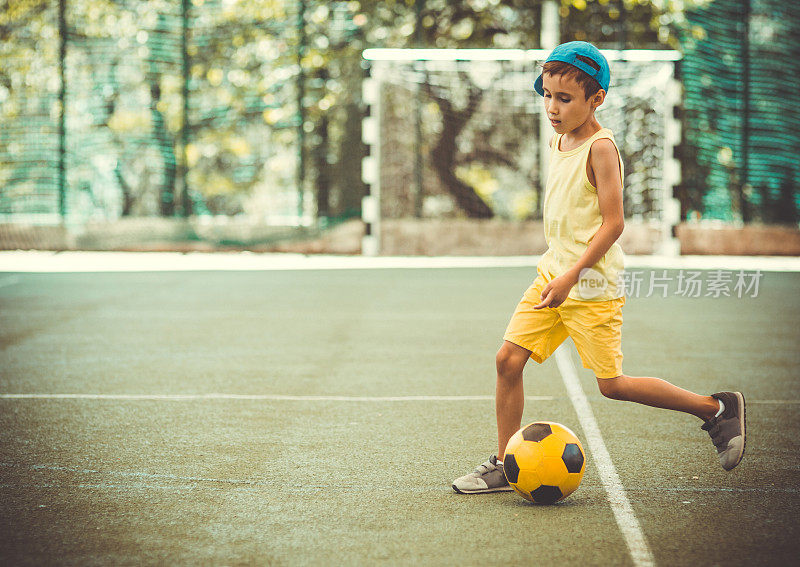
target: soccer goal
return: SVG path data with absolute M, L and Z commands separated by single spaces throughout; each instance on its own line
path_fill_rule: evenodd
M 436 218 L 459 217 L 540 220 L 552 128 L 544 115 L 542 99 L 532 89 L 548 50 L 460 49 L 367 49 L 362 54 L 370 69 L 362 92 L 370 112 L 363 125 L 363 139 L 370 150 L 362 165 L 362 178 L 371 189 L 362 204 L 362 216 L 368 227 L 362 248 L 365 256 L 381 253 L 381 220 L 393 218 Z M 680 127 L 673 110 L 680 102 L 680 87 L 675 77 L 675 66 L 681 55 L 675 51 L 628 50 L 622 51 L 602 50 L 612 68 L 612 84 L 605 102 L 596 115 L 602 125 L 613 129 L 626 168 L 624 203 L 626 219 L 655 228 L 661 236 L 656 252 L 667 254 L 678 253 L 672 229 L 679 219 L 679 205 L 673 197 L 673 187 L 680 182 L 680 169 L 672 150 L 680 142 Z

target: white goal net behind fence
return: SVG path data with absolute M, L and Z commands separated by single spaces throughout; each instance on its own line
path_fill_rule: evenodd
M 486 50 L 368 49 L 363 54 L 371 69 L 364 86 L 364 97 L 371 109 L 363 130 L 370 152 L 363 165 L 363 176 L 371 191 L 363 204 L 363 218 L 369 225 L 363 248 L 365 254 L 379 254 L 381 219 L 400 218 L 445 218 L 460 217 L 528 220 L 541 218 L 549 139 L 554 132 L 544 116 L 542 98 L 532 89 L 548 51 L 538 50 Z M 626 169 L 624 200 L 626 218 L 659 226 L 663 231 L 662 253 L 675 246 L 671 234 L 678 215 L 672 187 L 680 181 L 680 171 L 672 150 L 680 141 L 680 125 L 674 118 L 673 108 L 680 102 L 680 89 L 675 77 L 676 51 L 603 51 L 612 68 L 612 81 L 606 101 L 596 114 L 601 125 L 613 129 Z

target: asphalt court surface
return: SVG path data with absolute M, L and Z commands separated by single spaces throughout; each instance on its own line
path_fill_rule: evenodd
M 38 273 L 0 272 L 0 561 L 6 564 L 401 564 L 456 565 L 502 560 L 511 564 L 635 564 L 555 360 L 527 365 L 525 422 L 540 419 L 562 422 L 583 438 L 589 460 L 578 492 L 556 506 L 532 506 L 513 493 L 464 497 L 453 493 L 449 483 L 487 458 L 495 448 L 494 357 L 507 320 L 535 272 L 530 267 L 433 269 Z M 763 272 L 757 297 L 634 297 L 624 306 L 623 345 L 626 374 L 659 376 L 699 393 L 738 388 L 747 396 L 748 440 L 744 463 L 728 474 L 720 468 L 710 441 L 695 417 L 604 399 L 570 344 L 568 352 L 655 565 L 791 565 L 800 553 L 798 432 L 800 428 L 799 273 Z

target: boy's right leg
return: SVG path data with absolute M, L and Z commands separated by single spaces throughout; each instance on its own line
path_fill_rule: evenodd
M 535 309 L 541 301 L 541 293 L 546 284 L 542 275 L 538 276 L 526 291 L 517 306 L 504 334 L 504 341 L 496 356 L 497 373 L 496 394 L 496 413 L 498 437 L 498 453 L 470 473 L 453 481 L 453 489 L 460 493 L 472 493 L 506 491 L 512 490 L 504 475 L 502 463 L 497 460 L 502 459 L 509 439 L 521 426 L 524 403 L 522 376 L 524 367 L 531 355 L 536 362 L 542 362 L 567 338 L 567 332 L 556 309 Z M 517 342 L 535 347 L 535 353 L 518 345 Z
M 496 412 L 498 432 L 498 454 L 490 457 L 488 461 L 479 466 L 471 473 L 454 480 L 452 486 L 457 493 L 467 494 L 508 491 L 512 490 L 505 477 L 502 463 L 497 460 L 502 459 L 508 440 L 520 428 L 524 404 L 524 395 L 522 379 L 523 370 L 531 352 L 506 340 L 496 355 L 497 376 L 496 397 Z
M 498 435 L 498 459 L 502 460 L 508 440 L 521 426 L 524 404 L 523 371 L 532 351 L 505 340 L 496 356 L 497 379 L 496 388 L 496 415 Z

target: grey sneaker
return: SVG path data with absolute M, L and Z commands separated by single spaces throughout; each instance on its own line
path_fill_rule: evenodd
M 496 455 L 492 455 L 489 460 L 478 467 L 474 472 L 454 480 L 452 486 L 455 492 L 463 494 L 484 493 L 511 491 L 513 490 L 509 484 L 504 474 L 503 465 L 498 463 Z
M 726 470 L 730 470 L 737 466 L 744 456 L 746 436 L 745 417 L 745 398 L 740 392 L 720 392 L 711 396 L 722 401 L 725 407 L 723 413 L 718 417 L 714 417 L 706 421 L 700 428 L 709 433 L 717 451 L 722 467 Z

